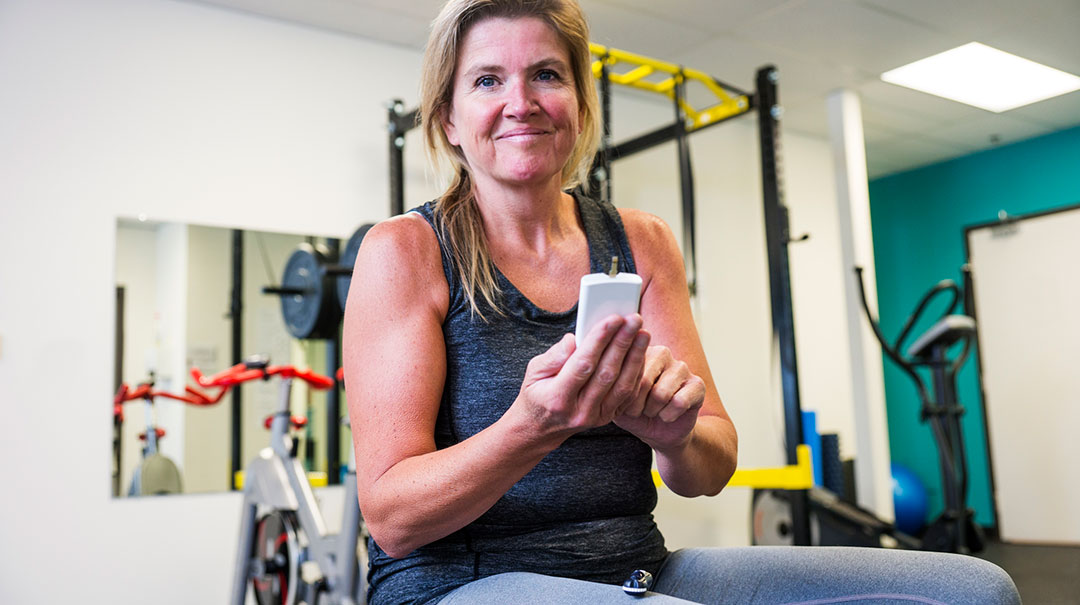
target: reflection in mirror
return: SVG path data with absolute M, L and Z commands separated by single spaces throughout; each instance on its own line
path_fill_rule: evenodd
M 274 409 L 278 395 L 276 384 L 253 381 L 224 394 L 197 386 L 190 372 L 194 366 L 208 376 L 234 365 L 236 356 L 266 355 L 272 363 L 308 367 L 322 374 L 332 374 L 337 365 L 337 340 L 298 340 L 291 335 L 282 314 L 282 296 L 262 292 L 265 287 L 280 287 L 287 260 L 303 244 L 329 247 L 333 255 L 338 242 L 301 235 L 237 230 L 217 227 L 120 219 L 116 230 L 117 344 L 116 368 L 117 390 L 127 402 L 113 401 L 114 430 L 112 492 L 114 496 L 225 491 L 236 487 L 242 479 L 241 469 L 269 442 L 264 420 Z M 294 386 L 292 414 L 307 417 L 309 422 L 297 435 L 299 460 L 316 477 L 348 459 L 349 436 L 336 420 L 328 425 L 338 434 L 329 433 L 327 418 L 328 400 L 337 396 L 305 388 L 299 380 Z M 239 351 L 233 351 L 234 329 L 238 329 Z M 328 456 L 328 445 L 335 445 L 336 456 Z M 234 278 L 241 286 L 234 301 Z

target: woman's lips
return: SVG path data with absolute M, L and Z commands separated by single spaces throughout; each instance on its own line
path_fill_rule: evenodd
M 499 139 L 520 140 L 535 138 L 539 136 L 547 134 L 546 130 L 530 128 L 528 129 L 516 129 L 502 134 L 498 137 Z

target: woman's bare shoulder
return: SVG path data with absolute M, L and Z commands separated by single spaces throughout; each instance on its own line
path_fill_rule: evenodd
M 357 257 L 354 278 L 361 276 L 375 286 L 383 289 L 385 295 L 392 295 L 393 291 L 403 290 L 407 296 L 414 297 L 421 292 L 435 295 L 431 302 L 445 302 L 448 297 L 448 288 L 442 267 L 442 259 L 438 240 L 433 229 L 423 216 L 413 212 L 386 219 L 373 226 L 365 236 Z
M 619 212 L 639 273 L 649 273 L 650 268 L 664 267 L 671 264 L 682 265 L 682 258 L 673 231 L 665 221 L 656 215 L 638 209 L 620 208 Z

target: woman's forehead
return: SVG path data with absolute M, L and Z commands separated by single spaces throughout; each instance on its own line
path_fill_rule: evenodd
M 507 18 L 503 17 L 490 17 L 477 22 L 468 29 L 460 47 L 457 64 L 459 71 L 470 70 L 477 66 L 527 66 L 540 62 L 560 61 L 569 63 L 569 54 L 562 39 L 546 21 L 536 17 Z

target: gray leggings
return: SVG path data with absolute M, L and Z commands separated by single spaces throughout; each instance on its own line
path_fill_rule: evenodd
M 836 603 L 853 604 L 901 604 L 905 603 L 962 605 L 1020 604 L 1020 597 L 1011 579 L 1000 567 L 976 558 L 950 554 L 849 547 L 775 547 L 758 546 L 733 548 L 697 548 L 674 551 L 658 574 L 651 591 L 642 597 L 627 596 L 619 586 L 527 573 L 505 573 L 474 581 L 449 593 L 438 605 L 475 605 L 517 603 L 548 605 L 632 604 L 643 598 L 648 605 L 699 603 L 824 605 Z

